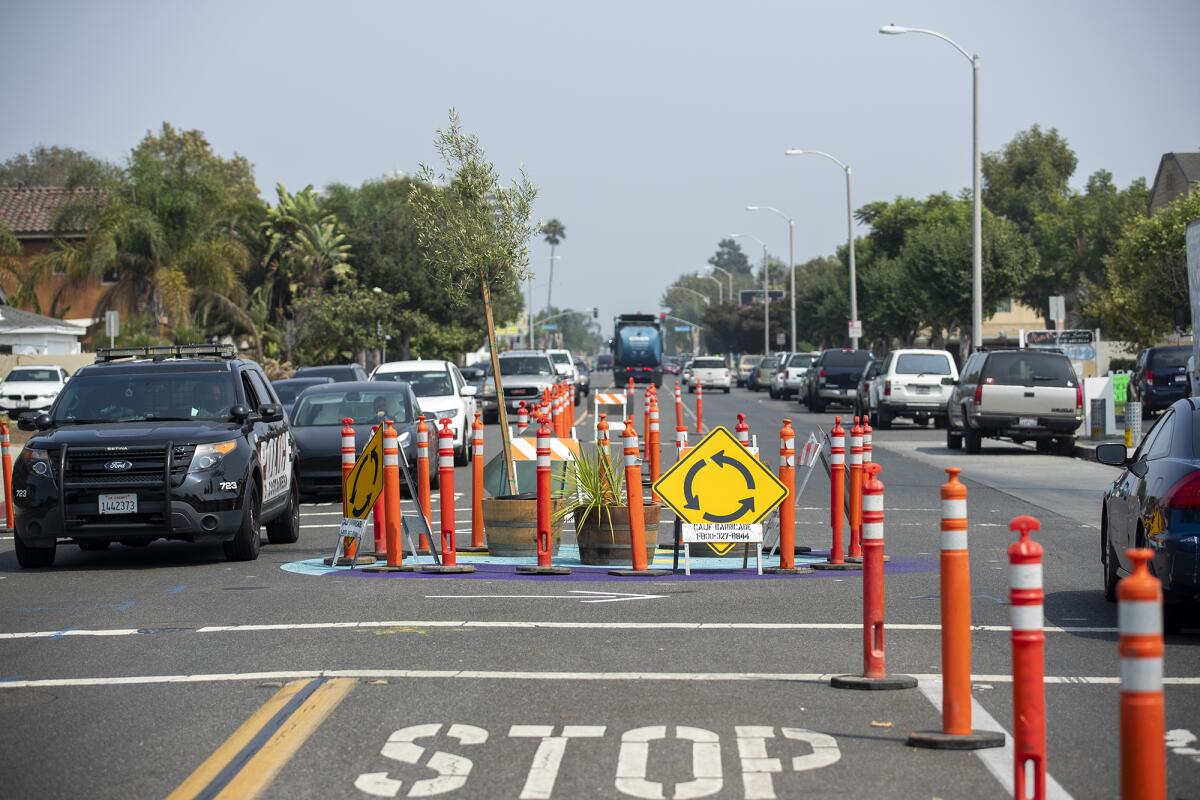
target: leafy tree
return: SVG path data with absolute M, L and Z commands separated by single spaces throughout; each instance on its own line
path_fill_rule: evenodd
M 331 291 L 313 292 L 301 296 L 292 308 L 297 324 L 297 354 L 305 363 L 344 363 L 353 361 L 361 351 L 380 349 L 385 337 L 393 334 L 397 326 L 405 324 L 405 318 L 413 313 L 404 294 L 377 293 L 360 285 L 351 277 L 337 278 Z
M 740 243 L 735 239 L 729 237 L 719 240 L 717 251 L 708 260 L 709 264 L 726 270 L 736 276 L 740 275 L 749 276 L 753 274 L 749 259 L 741 247 Z M 717 277 L 722 277 L 719 273 Z
M 841 345 L 847 334 L 847 322 L 849 318 L 848 271 L 840 260 L 834 257 L 817 257 L 797 266 L 796 281 L 796 302 L 797 334 L 823 347 Z M 790 303 L 779 321 L 790 325 Z M 773 307 L 771 316 L 774 322 L 775 316 Z
M 98 185 L 116 176 L 119 171 L 115 166 L 94 157 L 83 151 L 68 147 L 39 145 L 29 151 L 12 157 L 0 164 L 0 186 L 11 187 L 21 185 L 34 187 Z
M 351 271 L 348 263 L 350 248 L 336 216 L 322 208 L 311 185 L 292 195 L 281 183 L 276 186 L 278 203 L 267 211 L 265 220 L 261 224 L 262 232 L 268 242 L 265 258 L 268 274 L 266 283 L 276 303 L 287 306 L 293 298 L 323 290 L 337 279 L 347 277 Z
M 549 278 L 547 290 L 547 308 L 551 306 L 554 264 L 556 247 L 565 239 L 565 226 L 557 219 L 553 218 L 541 225 L 540 229 L 545 241 L 551 247 Z
M 1028 233 L 1033 227 L 1037 215 L 1053 211 L 1057 203 L 1067 197 L 1069 192 L 1068 182 L 1077 165 L 1077 159 L 1067 142 L 1054 127 L 1044 132 L 1036 123 L 1030 130 L 1021 132 L 999 152 L 984 154 L 982 161 L 984 204 L 993 212 L 1015 223 L 1021 232 Z
M 18 239 L 13 235 L 11 230 L 4 222 L 0 220 L 0 281 L 14 289 L 8 299 L 11 304 L 18 305 L 34 291 L 30 279 L 30 271 L 20 260 L 23 249 Z
M 1101 322 L 1109 338 L 1124 339 L 1140 347 L 1153 346 L 1174 329 L 1174 306 L 1189 303 L 1186 257 L 1186 230 L 1188 223 L 1200 218 L 1200 191 L 1187 196 L 1180 196 L 1152 217 L 1135 216 L 1126 227 L 1113 253 L 1105 260 L 1107 290 L 1092 297 L 1087 312 Z
M 764 345 L 763 328 L 763 310 L 761 305 L 742 306 L 734 304 L 714 304 L 706 309 L 703 320 L 705 326 L 704 341 L 711 352 L 722 353 L 761 353 Z M 788 303 L 777 301 L 771 304 L 771 350 L 775 350 L 776 334 L 786 333 L 789 308 Z
M 593 321 L 590 313 L 565 313 L 562 317 L 563 309 L 551 307 L 535 314 L 534 321 L 535 331 L 538 335 L 545 334 L 548 339 L 556 343 L 551 346 L 569 349 L 576 356 L 594 352 L 600 349 L 603 343 L 599 328 Z M 542 331 L 542 321 L 554 316 L 552 323 L 558 328 L 553 331 Z

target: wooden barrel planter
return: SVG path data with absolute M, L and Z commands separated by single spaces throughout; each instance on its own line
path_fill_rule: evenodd
M 537 507 L 536 495 L 530 493 L 483 499 L 483 509 L 487 547 L 490 555 L 505 557 L 537 557 L 536 537 Z M 561 518 L 551 526 L 551 555 L 557 555 L 561 541 L 563 522 Z M 553 499 L 551 513 L 556 515 L 565 504 L 563 499 Z
M 590 513 L 585 523 L 581 524 L 582 508 L 575 511 L 576 534 L 582 563 L 589 565 L 605 565 L 628 566 L 632 564 L 632 554 L 630 543 L 629 512 L 626 506 L 609 507 L 609 514 Z M 648 563 L 652 563 L 657 545 L 661 506 L 648 502 L 643 505 L 646 536 L 646 554 Z M 611 515 L 611 530 L 608 524 Z

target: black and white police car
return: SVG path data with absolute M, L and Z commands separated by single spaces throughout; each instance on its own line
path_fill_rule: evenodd
M 295 543 L 299 534 L 299 496 L 294 474 L 295 451 L 288 421 L 268 378 L 257 363 L 237 358 L 232 346 L 192 345 L 184 346 L 111 348 L 98 350 L 95 363 L 79 370 L 46 413 L 21 418 L 19 428 L 35 432 L 14 464 L 15 549 L 19 564 L 27 569 L 52 565 L 59 542 L 72 542 L 85 550 L 101 550 L 115 541 L 130 546 L 143 546 L 159 538 L 197 542 L 220 541 L 229 560 L 254 560 L 260 552 L 260 528 L 264 523 L 270 543 Z

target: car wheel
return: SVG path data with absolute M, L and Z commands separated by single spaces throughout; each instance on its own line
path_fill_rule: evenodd
M 259 517 L 260 511 L 257 484 L 251 481 L 248 487 L 243 501 L 244 505 L 242 522 L 233 539 L 222 543 L 226 560 L 237 561 L 251 561 L 257 559 L 261 547 L 259 527 Z
M 1108 539 L 1107 532 L 1107 523 L 1105 525 L 1106 530 L 1103 536 L 1105 551 L 1103 561 L 1104 591 L 1104 599 L 1110 603 L 1115 603 L 1117 599 L 1117 586 L 1120 579 L 1117 573 L 1117 558 Z
M 34 547 L 24 544 L 20 535 L 14 535 L 15 550 L 19 566 L 26 569 L 33 569 L 50 567 L 54 563 L 56 552 L 56 543 L 52 543 L 49 547 Z
M 768 390 L 768 391 L 770 399 L 775 400 L 773 399 L 778 399 L 777 394 L 773 387 Z
M 454 458 L 454 462 L 455 466 L 465 466 L 469 463 L 471 455 L 471 448 L 467 437 L 467 433 L 464 429 L 464 435 L 459 447 L 455 449 Z
M 825 403 L 819 399 L 811 399 L 807 405 L 809 409 L 812 413 L 820 414 L 825 411 Z
M 966 454 L 979 454 L 981 451 L 982 437 L 981 432 L 968 429 L 963 433 L 964 447 Z
M 1075 452 L 1075 441 L 1074 437 L 1062 437 L 1055 440 L 1055 451 L 1059 456 L 1068 457 L 1073 457 Z
M 730 394 L 731 390 L 731 388 L 729 387 L 725 387 L 724 389 L 724 393 L 726 394 Z
M 102 551 L 108 549 L 112 540 L 84 540 L 75 542 L 82 551 Z
M 289 492 L 288 504 L 281 513 L 266 525 L 267 539 L 272 544 L 286 544 L 298 541 L 300 530 L 300 500 L 298 484 L 293 476 L 292 486 Z
M 891 427 L 893 418 L 891 414 L 884 409 L 879 409 L 876 413 L 877 421 L 877 425 L 875 426 L 882 430 L 889 430 Z
M 962 449 L 963 439 L 961 434 L 955 431 L 953 428 L 947 427 L 946 430 L 946 445 L 949 450 L 957 451 Z

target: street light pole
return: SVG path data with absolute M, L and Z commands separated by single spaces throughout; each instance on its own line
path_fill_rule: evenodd
M 859 319 L 858 312 L 856 278 L 855 243 L 853 227 L 852 174 L 851 167 L 828 153 L 821 151 L 798 149 L 787 149 L 784 155 L 800 155 L 809 154 L 821 156 L 833 162 L 842 168 L 845 174 L 846 186 L 848 252 L 850 293 L 850 316 L 852 322 Z M 859 349 L 859 336 L 850 336 L 853 349 Z
M 719 279 L 711 275 L 706 275 L 707 278 L 714 281 L 716 283 L 718 290 L 718 303 L 722 305 L 724 301 L 723 296 L 723 285 Z
M 734 295 L 733 282 L 733 275 L 730 271 L 715 265 L 710 265 L 711 269 L 718 271 L 726 275 L 729 283 L 729 292 L 728 296 L 731 303 L 733 302 Z
M 688 292 L 695 295 L 703 301 L 706 306 L 710 305 L 711 302 L 709 297 L 701 292 L 677 284 L 674 288 Z
M 769 318 L 769 280 L 768 273 L 769 267 L 767 246 L 762 240 L 755 236 L 748 234 L 732 233 L 731 238 L 745 237 L 753 239 L 759 243 L 762 248 L 763 280 L 764 330 L 764 358 L 769 357 L 771 351 Z
M 933 36 L 951 45 L 970 62 L 972 69 L 972 110 L 973 118 L 972 151 L 972 189 L 973 193 L 972 224 L 973 249 L 972 260 L 972 350 L 979 350 L 982 346 L 982 246 L 981 217 L 982 211 L 981 188 L 980 107 L 980 74 L 981 62 L 979 54 L 970 54 L 954 40 L 933 30 L 892 25 L 880 27 L 879 32 L 886 35 L 898 35 L 908 33 L 918 33 Z
M 790 324 L 791 342 L 791 350 L 796 352 L 797 346 L 795 276 L 794 253 L 794 220 L 788 215 L 776 208 L 763 206 L 747 206 L 746 210 L 753 211 L 765 210 L 773 212 L 788 222 L 789 237 L 790 306 L 791 316 Z

